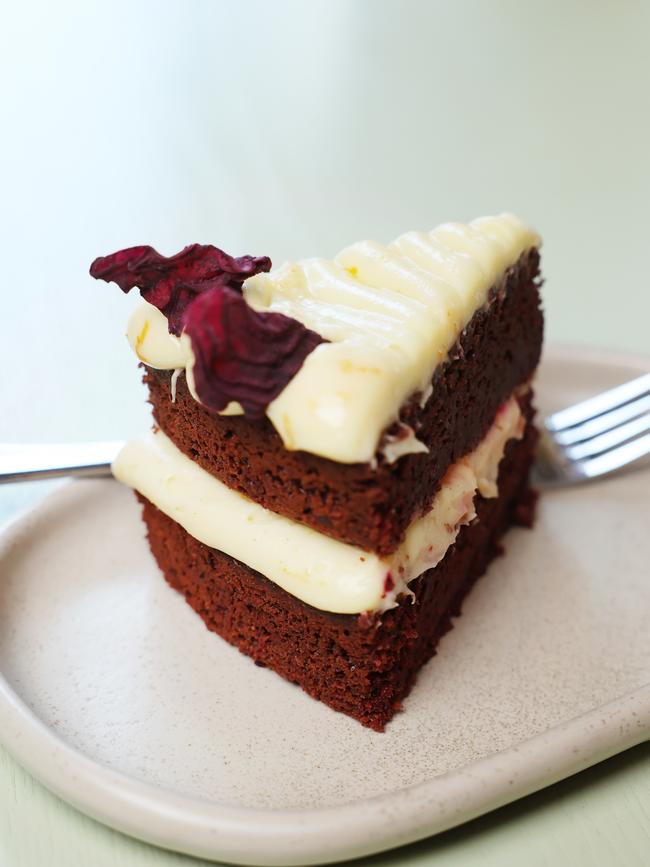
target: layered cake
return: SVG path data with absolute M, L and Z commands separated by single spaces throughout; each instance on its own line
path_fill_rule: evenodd
M 331 260 L 313 258 L 272 267 L 268 257 L 232 257 L 212 246 L 193 245 L 168 258 L 149 247 L 134 247 L 94 261 L 90 274 L 129 290 L 137 286 L 144 300 L 129 320 L 128 338 L 143 366 L 155 423 L 153 433 L 127 443 L 114 464 L 114 476 L 134 489 L 141 503 L 151 550 L 165 578 L 199 614 L 205 624 L 254 660 L 302 687 L 309 695 L 381 732 L 396 712 L 473 584 L 500 549 L 500 538 L 512 523 L 531 523 L 533 502 L 527 483 L 535 444 L 531 381 L 540 356 L 543 327 L 539 293 L 539 237 L 511 214 L 403 234 L 388 245 L 368 241 L 350 245 Z

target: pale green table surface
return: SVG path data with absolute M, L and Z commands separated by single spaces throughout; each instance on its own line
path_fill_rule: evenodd
M 502 867 L 515 864 L 527 867 L 570 867 L 647 867 L 650 861 L 650 744 L 644 744 L 568 780 L 473 822 L 423 842 L 354 862 L 360 865 L 419 867 Z M 210 863 L 155 848 L 117 833 L 76 812 L 29 777 L 4 751 L 0 751 L 0 864 L 4 867 L 154 867 L 198 867 Z
M 3 337 L 0 346 L 3 407 L 0 441 L 121 438 L 148 424 L 141 386 L 122 336 L 131 299 L 86 277 L 93 257 L 133 243 L 151 243 L 167 254 L 194 240 L 215 243 L 234 253 L 271 254 L 277 263 L 287 256 L 326 255 L 363 236 L 386 241 L 405 230 L 507 209 L 517 212 L 543 232 L 547 332 L 552 339 L 649 352 L 650 292 L 647 261 L 650 193 L 650 3 L 631 0 L 529 3 L 518 0 L 321 0 L 238 0 L 144 0 L 23 2 L 4 7 L 0 43 L 3 134 L 0 139 Z M 644 745 L 526 800 L 429 841 L 366 861 L 374 864 L 650 866 L 650 745 Z M 141 844 L 97 824 L 50 795 L 0 749 L 0 867 L 170 866 L 200 863 Z M 43 485 L 0 488 L 0 520 L 42 495 Z

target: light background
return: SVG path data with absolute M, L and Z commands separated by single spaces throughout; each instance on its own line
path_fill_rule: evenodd
M 141 0 L 30 2 L 4 4 L 0 27 L 0 201 L 2 334 L 0 356 L 3 405 L 0 439 L 16 441 L 121 438 L 148 424 L 143 395 L 122 331 L 134 299 L 87 277 L 92 258 L 135 243 L 151 243 L 168 254 L 193 241 L 212 242 L 235 254 L 270 254 L 278 265 L 286 257 L 330 255 L 349 242 L 366 237 L 386 241 L 405 230 L 509 209 L 537 227 L 544 237 L 545 300 L 549 339 L 650 351 L 650 282 L 648 276 L 650 171 L 650 3 L 625 0 L 526 2 L 522 0 L 277 0 Z M 73 811 L 52 812 L 8 760 L 0 774 L 18 774 L 17 816 L 30 809 L 77 834 Z M 0 494 L 0 514 L 6 515 L 41 490 L 7 487 Z M 108 839 L 99 827 L 85 854 L 91 862 Z
M 549 338 L 650 350 L 648 257 L 650 226 L 650 4 L 635 2 L 575 2 L 360 0 L 302 0 L 50 2 L 16 4 L 6 11 L 0 34 L 3 109 L 1 151 L 3 267 L 1 281 L 5 327 L 2 352 L 6 410 L 0 435 L 18 439 L 118 437 L 143 426 L 142 397 L 122 335 L 129 302 L 116 287 L 93 282 L 86 273 L 93 258 L 130 244 L 151 243 L 168 254 L 193 241 L 212 242 L 234 253 L 270 254 L 278 264 L 286 257 L 332 254 L 351 241 L 369 237 L 387 241 L 402 231 L 509 209 L 534 225 L 544 236 L 545 297 Z M 79 412 L 72 412 L 64 395 L 76 395 Z M 35 404 L 25 413 L 26 388 Z

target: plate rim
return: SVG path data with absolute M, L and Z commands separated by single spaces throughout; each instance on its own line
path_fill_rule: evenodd
M 243 864 L 276 865 L 321 864 L 375 853 L 428 837 L 472 819 L 576 773 L 615 754 L 650 739 L 650 683 L 513 746 L 412 786 L 336 806 L 270 809 L 231 806 L 184 795 L 139 780 L 109 768 L 75 750 L 43 722 L 15 692 L 0 671 L 0 738 L 13 757 L 46 787 L 84 813 L 117 830 L 157 846 L 212 860 Z M 542 360 L 638 368 L 640 373 L 650 368 L 650 355 L 569 344 L 547 344 Z M 0 561 L 13 542 L 64 501 L 81 497 L 84 483 L 72 482 L 52 492 L 43 501 L 11 518 L 0 530 Z

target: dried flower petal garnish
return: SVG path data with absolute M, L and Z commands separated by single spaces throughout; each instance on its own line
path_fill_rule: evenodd
M 221 411 L 232 401 L 239 402 L 248 418 L 262 418 L 270 401 L 277 397 L 301 367 L 305 359 L 324 339 L 297 321 L 279 313 L 254 311 L 240 293 L 230 288 L 223 288 L 198 295 L 187 308 L 185 316 L 185 332 L 190 338 L 195 361 L 193 376 L 197 394 L 202 403 L 212 410 Z
M 192 244 L 170 258 L 163 256 L 150 246 L 138 246 L 122 250 L 107 256 L 95 259 L 90 268 L 90 273 L 94 278 L 116 283 L 127 294 L 133 287 L 138 287 L 143 298 L 156 307 L 167 317 L 170 332 L 178 336 L 183 330 L 185 310 L 197 296 L 212 289 L 228 288 L 239 290 L 246 279 L 256 274 L 271 270 L 271 260 L 267 257 L 254 257 L 250 256 L 234 257 L 211 245 Z

